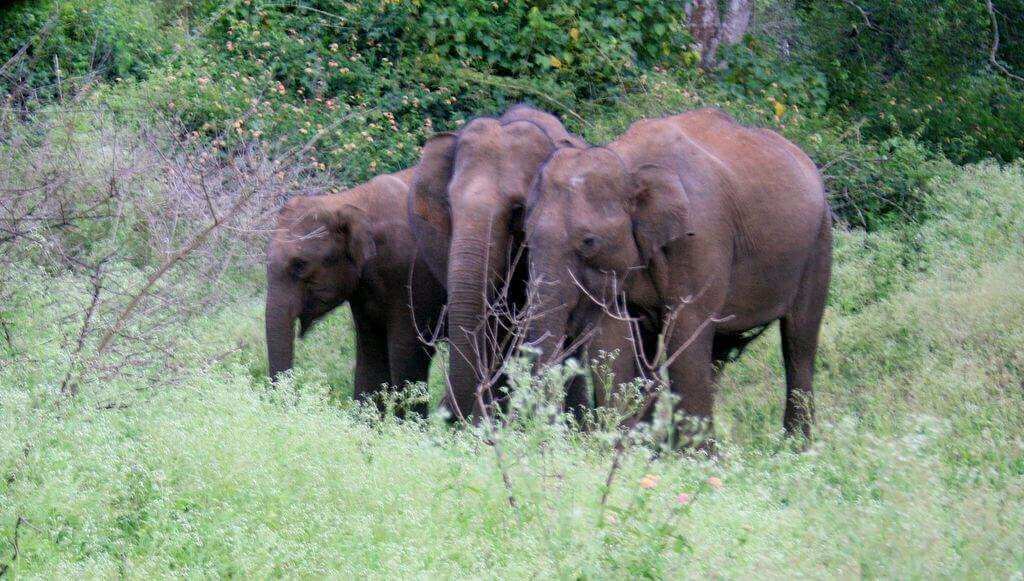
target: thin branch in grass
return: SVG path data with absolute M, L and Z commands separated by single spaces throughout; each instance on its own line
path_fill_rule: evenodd
M 870 16 L 866 10 L 851 0 L 843 0 L 845 4 L 846 4 L 854 8 L 861 16 L 866 27 L 873 30 L 878 30 L 878 27 L 871 21 Z
M 12 565 L 16 563 L 20 554 L 20 530 L 25 521 L 24 517 L 19 515 L 16 518 L 10 543 L 12 550 L 12 554 L 8 562 L 4 563 L 0 563 L 0 578 L 5 577 Z
M 89 303 L 85 311 L 72 356 L 72 361 L 77 361 L 85 347 L 86 341 L 92 327 L 93 320 L 100 302 L 100 295 L 103 289 L 103 268 L 108 260 L 112 257 L 114 253 L 110 253 L 98 262 L 90 276 L 91 294 Z M 71 381 L 74 369 L 72 365 L 68 370 L 61 384 L 60 391 L 62 395 L 73 396 L 77 391 L 77 384 Z

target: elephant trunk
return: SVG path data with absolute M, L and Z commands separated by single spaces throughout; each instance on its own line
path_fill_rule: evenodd
M 530 256 L 531 314 L 526 338 L 529 345 L 539 350 L 541 354 L 536 361 L 539 368 L 557 361 L 563 342 L 568 334 L 569 317 L 579 300 L 580 292 L 569 273 L 569 265 L 558 256 L 564 247 L 556 243 L 532 247 Z
M 271 284 L 268 288 L 265 315 L 265 327 L 270 378 L 275 380 L 278 375 L 291 369 L 293 365 L 295 335 L 294 330 L 294 325 L 298 312 L 290 290 L 282 288 L 280 284 Z
M 487 333 L 495 331 L 487 326 L 489 290 L 498 287 L 509 239 L 506 221 L 491 215 L 488 209 L 478 212 L 466 211 L 461 214 L 466 228 L 461 232 L 457 226 L 453 238 L 447 276 L 449 304 L 448 320 L 450 347 L 449 372 L 451 391 L 446 398 L 446 405 L 453 406 L 467 418 L 478 412 L 477 391 L 484 374 L 490 372 L 495 354 L 489 352 Z

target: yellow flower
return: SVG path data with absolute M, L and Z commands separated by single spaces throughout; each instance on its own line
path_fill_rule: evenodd
M 774 101 L 774 111 L 776 119 L 781 118 L 784 113 L 787 107 L 782 103 L 778 101 Z
M 563 64 L 561 60 L 554 56 L 550 56 L 550 63 L 552 67 L 556 68 L 560 68 L 564 65 Z

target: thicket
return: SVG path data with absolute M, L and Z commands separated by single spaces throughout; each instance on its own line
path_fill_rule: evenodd
M 104 79 L 89 96 L 127 118 L 158 114 L 180 119 L 184 130 L 207 140 L 229 155 L 256 142 L 271 140 L 299 143 L 316 134 L 322 135 L 307 157 L 346 184 L 415 163 L 419 144 L 433 131 L 456 128 L 470 116 L 499 112 L 514 102 L 528 101 L 559 114 L 572 129 L 598 142 L 613 136 L 594 131 L 595 119 L 622 116 L 629 103 L 665 82 L 753 123 L 774 126 L 806 149 L 827 172 L 838 213 L 853 224 L 873 228 L 900 221 L 920 221 L 926 176 L 947 157 L 955 161 L 1019 158 L 1024 146 L 1024 85 L 988 61 L 994 33 L 985 2 L 758 2 L 753 25 L 742 44 L 723 48 L 720 69 L 703 72 L 679 7 L 661 2 L 484 0 L 347 2 L 250 0 L 237 2 L 45 2 L 21 2 L 0 14 L 0 59 L 29 44 L 27 52 L 7 66 L 0 82 L 13 99 L 38 105 Z M 995 59 L 1009 71 L 1022 69 L 1019 0 L 994 2 L 1000 44 Z M 337 119 L 354 112 L 362 122 L 340 124 Z

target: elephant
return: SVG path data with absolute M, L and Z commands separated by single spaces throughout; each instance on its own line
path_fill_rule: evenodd
M 314 323 L 345 302 L 350 303 L 356 334 L 356 360 L 354 378 L 354 398 L 360 400 L 371 396 L 386 383 L 401 388 L 407 382 L 426 381 L 433 350 L 419 338 L 437 327 L 446 298 L 444 288 L 417 255 L 405 209 L 412 170 L 380 176 L 339 194 L 292 198 L 281 209 L 268 252 L 267 280 L 268 284 L 265 319 L 270 377 L 274 378 L 293 367 L 294 323 L 299 320 L 299 337 L 303 337 Z M 417 404 L 415 411 L 425 416 L 427 404 Z
M 831 272 L 832 216 L 817 166 L 796 146 L 770 130 L 745 127 L 718 109 L 701 109 L 672 116 L 638 121 L 605 147 L 559 148 L 544 162 L 527 201 L 525 224 L 531 279 L 546 279 L 536 298 L 541 313 L 528 332 L 528 341 L 548 354 L 608 310 L 596 305 L 612 300 L 610 287 L 621 294 L 630 312 L 649 317 L 664 346 L 661 362 L 667 372 L 668 386 L 676 396 L 676 434 L 689 440 L 681 444 L 714 452 L 712 413 L 717 375 L 721 366 L 771 323 L 779 320 L 787 390 L 783 425 L 787 433 L 810 441 L 813 416 L 814 361 Z
M 480 416 L 476 390 L 482 379 L 481 358 L 497 357 L 484 335 L 488 301 L 501 289 L 506 289 L 514 302 L 522 304 L 527 272 L 525 260 L 515 260 L 523 238 L 521 214 L 529 188 L 540 165 L 552 151 L 561 146 L 585 147 L 585 141 L 568 133 L 555 116 L 522 104 L 507 110 L 500 118 L 480 117 L 469 122 L 457 132 L 434 135 L 425 144 L 410 187 L 408 210 L 410 225 L 427 265 L 448 291 L 448 335 L 451 349 L 449 360 L 450 389 L 444 402 L 455 418 Z

